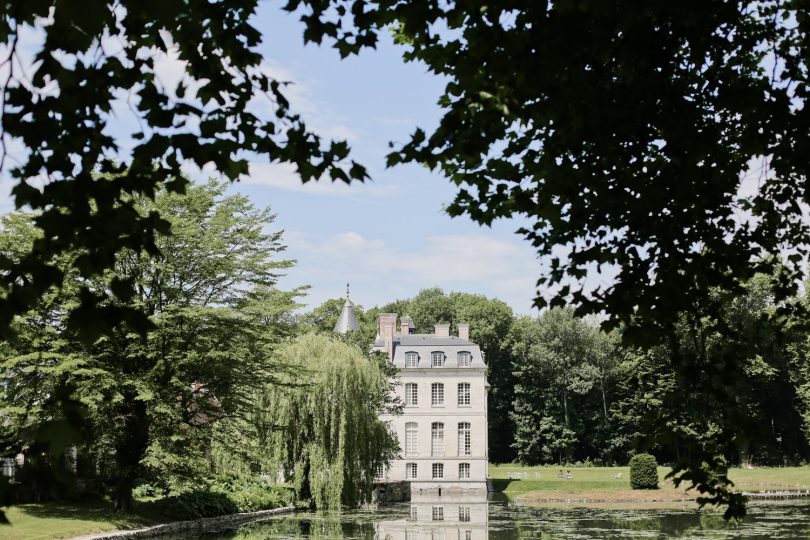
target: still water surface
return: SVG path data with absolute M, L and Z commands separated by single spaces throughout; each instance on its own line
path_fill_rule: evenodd
M 381 506 L 375 510 L 360 510 L 335 514 L 299 513 L 248 524 L 236 530 L 219 532 L 206 536 L 206 540 L 223 539 L 253 540 L 275 538 L 306 538 L 418 540 L 463 540 L 536 538 L 543 539 L 616 539 L 629 538 L 736 539 L 741 540 L 810 538 L 810 500 L 791 502 L 762 502 L 749 504 L 749 514 L 741 524 L 727 524 L 717 512 L 674 507 L 654 510 L 564 507 L 534 507 L 518 506 L 502 501 L 467 503 L 427 502 Z

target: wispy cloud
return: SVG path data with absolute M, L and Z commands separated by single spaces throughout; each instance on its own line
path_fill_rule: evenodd
M 437 286 L 450 290 L 469 291 L 499 298 L 507 302 L 519 313 L 529 313 L 535 293 L 535 281 L 540 268 L 531 248 L 517 241 L 504 240 L 488 234 L 454 234 L 428 236 L 422 246 L 403 248 L 351 231 L 331 234 L 321 237 L 292 233 L 286 235 L 290 255 L 298 261 L 298 266 L 291 271 L 288 279 L 312 285 L 310 302 L 315 305 L 332 296 L 339 296 L 346 280 L 351 281 L 358 301 L 365 305 L 380 305 L 398 298 L 411 296 L 423 288 Z
M 249 166 L 249 176 L 242 182 L 248 185 L 258 185 L 286 191 L 297 192 L 323 196 L 352 197 L 382 197 L 397 193 L 401 189 L 395 183 L 382 184 L 369 181 L 364 183 L 354 182 L 350 185 L 325 179 L 303 183 L 294 166 L 287 164 L 266 164 L 253 162 Z

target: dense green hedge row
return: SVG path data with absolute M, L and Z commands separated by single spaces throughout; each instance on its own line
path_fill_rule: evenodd
M 287 506 L 293 503 L 292 490 L 285 486 L 267 483 L 259 479 L 228 476 L 219 476 L 204 483 L 200 489 L 169 496 L 151 502 L 161 514 L 173 519 L 187 520 L 218 516 L 242 512 L 250 512 Z M 138 491 L 146 495 L 151 491 L 148 486 L 140 486 Z

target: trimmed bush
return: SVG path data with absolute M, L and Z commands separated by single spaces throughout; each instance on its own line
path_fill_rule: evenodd
M 632 457 L 629 463 L 630 471 L 630 484 L 633 489 L 658 489 L 658 483 L 657 463 L 655 457 L 649 454 L 643 453 Z

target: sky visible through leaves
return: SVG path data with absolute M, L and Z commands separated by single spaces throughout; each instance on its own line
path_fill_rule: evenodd
M 513 233 L 524 223 L 517 220 L 496 222 L 492 228 L 480 227 L 465 217 L 452 219 L 442 211 L 452 199 L 455 189 L 444 177 L 412 164 L 385 170 L 384 163 L 389 141 L 402 143 L 417 126 L 432 130 L 441 115 L 436 101 L 444 84 L 419 64 L 405 64 L 390 38 L 384 35 L 378 50 L 367 50 L 342 62 L 334 48 L 303 45 L 303 27 L 296 17 L 281 10 L 276 2 L 261 3 L 255 23 L 265 38 L 260 50 L 265 59 L 264 69 L 274 76 L 294 83 L 285 91 L 295 110 L 302 114 L 310 127 L 323 136 L 349 141 L 355 159 L 367 166 L 373 180 L 365 185 L 346 186 L 324 182 L 302 185 L 292 167 L 273 165 L 252 156 L 249 179 L 231 189 L 246 194 L 259 206 L 269 206 L 278 214 L 277 225 L 284 228 L 289 257 L 299 261 L 280 285 L 290 288 L 303 284 L 313 285 L 306 303 L 312 306 L 344 294 L 346 281 L 352 282 L 352 300 L 365 306 L 380 305 L 394 299 L 413 296 L 420 289 L 433 286 L 503 298 L 517 313 L 531 314 L 536 280 L 543 267 L 530 246 Z M 130 132 L 134 121 L 123 98 L 118 103 L 111 133 L 126 145 L 124 134 Z M 182 64 L 170 56 L 160 61 L 159 76 L 164 85 L 175 86 L 182 75 Z M 0 179 L 0 213 L 12 209 L 9 178 L 4 174 Z M 204 180 L 212 171 L 187 170 L 195 180 Z M 593 274 L 589 278 L 593 284 L 608 282 L 610 277 Z M 36 34 L 31 32 L 30 43 L 35 42 Z

